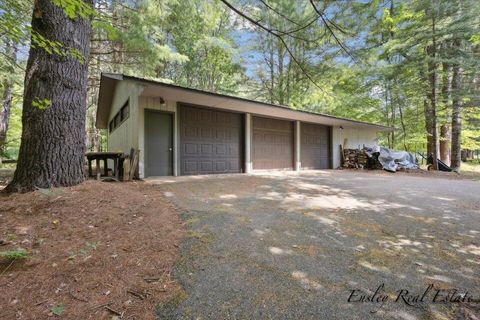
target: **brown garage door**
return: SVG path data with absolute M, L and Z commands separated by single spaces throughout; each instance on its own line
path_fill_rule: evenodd
M 235 173 L 242 172 L 242 114 L 226 112 L 203 108 L 182 105 L 179 110 L 180 142 L 181 151 L 180 154 L 180 175 L 210 174 L 219 173 Z
M 330 128 L 327 126 L 305 123 L 301 123 L 300 132 L 301 130 L 301 164 L 303 169 L 326 169 L 330 168 Z
M 293 122 L 281 120 L 259 117 L 253 117 L 253 152 L 252 156 L 253 160 L 253 169 L 293 169 Z

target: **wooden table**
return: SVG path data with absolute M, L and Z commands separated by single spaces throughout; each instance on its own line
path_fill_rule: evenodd
M 112 159 L 114 168 L 113 169 L 114 176 L 116 180 L 119 180 L 119 171 L 122 164 L 121 160 L 123 160 L 125 156 L 123 152 L 87 152 L 86 155 L 88 163 L 88 171 L 89 177 L 94 177 L 92 170 L 92 161 L 95 160 L 96 162 L 96 174 L 100 173 L 101 175 L 100 168 L 100 161 L 104 161 L 104 172 L 103 176 L 108 176 L 108 159 Z

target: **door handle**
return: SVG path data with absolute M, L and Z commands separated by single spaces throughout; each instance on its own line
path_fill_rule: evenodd
M 169 148 L 170 153 L 172 150 L 173 152 L 173 148 Z

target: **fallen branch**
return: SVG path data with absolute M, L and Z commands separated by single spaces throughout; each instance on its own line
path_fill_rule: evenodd
M 120 312 L 112 308 L 107 305 L 104 307 L 111 312 L 119 316 L 119 317 L 123 317 L 123 313 Z
M 153 278 L 144 278 L 142 279 L 148 283 L 156 282 L 160 281 L 161 278 L 160 277 L 157 277 Z
M 145 298 L 141 293 L 136 292 L 132 290 L 127 290 L 127 293 L 129 293 L 133 295 L 142 300 L 146 299 Z
M 0 276 L 2 276 L 11 266 L 16 260 L 17 259 L 12 259 L 12 260 L 8 266 L 0 273 Z
M 113 303 L 114 302 L 109 302 L 107 303 L 101 304 L 93 307 L 91 308 L 92 310 L 100 308 L 105 307 Z
M 74 299 L 79 301 L 87 303 L 89 301 L 85 299 L 77 296 L 75 295 L 70 291 L 69 290 L 69 295 Z
M 46 300 L 43 300 L 34 304 L 34 306 L 38 306 L 50 300 L 48 299 L 44 299 Z

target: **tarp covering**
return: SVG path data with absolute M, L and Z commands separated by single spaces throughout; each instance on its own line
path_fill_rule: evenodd
M 396 172 L 399 168 L 406 169 L 418 169 L 417 161 L 416 157 L 412 154 L 408 152 L 404 151 L 398 151 L 380 147 L 378 159 L 381 164 L 385 170 L 392 172 Z

